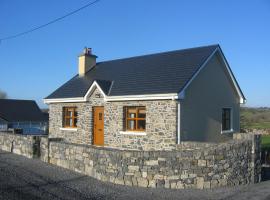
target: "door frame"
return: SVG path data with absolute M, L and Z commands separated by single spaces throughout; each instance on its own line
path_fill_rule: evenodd
M 93 124 L 92 129 L 93 130 L 92 133 L 92 138 L 93 136 L 92 140 L 92 144 L 95 145 L 100 146 L 104 146 L 104 106 L 93 106 L 92 118 L 93 120 L 92 119 Z M 103 144 L 95 144 L 95 118 L 96 108 L 101 108 L 103 111 Z

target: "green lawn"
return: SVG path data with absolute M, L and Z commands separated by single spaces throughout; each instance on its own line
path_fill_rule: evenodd
M 270 148 L 270 135 L 264 135 L 262 136 L 261 147 L 264 148 Z
M 250 123 L 250 124 L 246 126 L 246 128 L 255 129 L 270 129 L 270 122 L 259 122 L 255 123 Z

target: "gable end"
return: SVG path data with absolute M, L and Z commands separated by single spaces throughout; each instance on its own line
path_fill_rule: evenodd
M 200 74 L 201 70 L 205 67 L 214 55 L 218 54 L 223 62 L 229 75 L 231 81 L 232 81 L 234 88 L 236 91 L 239 97 L 239 101 L 242 105 L 243 104 L 246 102 L 246 99 L 234 75 L 220 47 L 218 46 L 213 52 L 206 60 L 202 65 L 195 73 L 192 77 L 185 85 L 178 94 L 179 99 L 184 99 L 185 97 L 185 92 L 186 90 L 195 78 Z

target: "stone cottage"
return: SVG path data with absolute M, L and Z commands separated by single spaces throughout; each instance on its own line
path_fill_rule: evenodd
M 121 59 L 100 62 L 96 62 L 97 56 L 93 54 L 89 48 L 85 48 L 84 52 L 79 57 L 78 74 L 43 100 L 49 105 L 49 136 L 55 138 L 62 138 L 68 143 L 86 144 L 124 149 L 153 150 L 172 150 L 182 141 L 198 141 L 217 142 L 226 140 L 231 137 L 233 132 L 239 132 L 239 107 L 245 102 L 245 98 L 219 45 L 200 47 Z

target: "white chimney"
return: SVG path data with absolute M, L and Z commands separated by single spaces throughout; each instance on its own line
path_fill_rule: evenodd
M 83 76 L 92 68 L 96 65 L 96 60 L 97 56 L 92 54 L 92 50 L 91 48 L 87 48 L 85 47 L 83 52 L 80 56 L 79 54 L 79 59 L 78 70 L 79 76 Z

